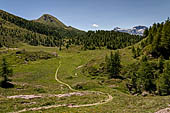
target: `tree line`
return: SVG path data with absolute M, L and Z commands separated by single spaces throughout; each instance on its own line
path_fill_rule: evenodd
M 58 34 L 54 35 L 49 35 L 51 34 L 46 35 L 46 33 L 43 33 L 41 34 L 37 32 L 33 32 L 34 30 L 31 31 L 27 29 L 21 27 L 7 21 L 1 18 L 0 19 L 1 24 L 0 29 L 0 47 L 4 46 L 9 47 L 12 45 L 14 45 L 19 41 L 30 44 L 31 45 L 36 46 L 40 45 L 54 47 L 56 46 L 61 48 L 61 46 L 64 46 L 68 49 L 71 45 L 81 46 L 83 50 L 91 50 L 104 48 L 111 49 L 118 49 L 123 48 L 136 43 L 143 39 L 143 37 L 141 36 L 131 35 L 126 33 L 122 33 L 113 31 L 105 31 L 101 30 L 97 31 L 89 31 L 82 34 L 77 35 L 73 37 L 68 35 L 64 36 L 63 37 L 59 31 Z M 42 27 L 44 26 L 39 26 Z
M 82 45 L 82 49 L 87 50 L 91 50 L 105 48 L 113 50 L 124 48 L 128 46 L 132 45 L 142 40 L 143 38 L 142 36 L 132 35 L 131 35 L 127 33 L 123 33 L 114 31 L 115 30 L 109 31 L 100 30 L 96 31 L 89 31 L 83 35 L 82 36 L 78 36 L 74 38 L 71 39 L 71 44 L 78 45 Z

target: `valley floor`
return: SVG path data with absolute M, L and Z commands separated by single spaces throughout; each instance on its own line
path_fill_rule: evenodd
M 146 96 L 146 97 L 130 95 L 126 90 L 121 89 L 122 87 L 119 81 L 113 79 L 109 80 L 105 77 L 102 76 L 96 77 L 91 76 L 86 73 L 82 73 L 83 66 L 87 66 L 92 64 L 94 65 L 100 63 L 104 60 L 105 55 L 110 53 L 110 51 L 105 49 L 101 50 L 87 51 L 82 51 L 77 47 L 70 48 L 69 50 L 65 50 L 60 51 L 56 48 L 50 48 L 39 46 L 36 47 L 25 45 L 19 49 L 24 49 L 27 51 L 43 51 L 52 53 L 57 51 L 58 57 L 46 60 L 39 60 L 25 64 L 18 64 L 16 60 L 11 55 L 8 59 L 13 66 L 14 74 L 12 78 L 15 87 L 6 89 L 0 87 L 0 112 L 4 113 L 9 112 L 15 112 L 19 111 L 26 112 L 45 112 L 52 113 L 56 112 L 63 113 L 63 112 L 70 113 L 130 113 L 153 113 L 169 106 L 170 102 L 170 96 Z M 131 51 L 127 48 L 120 50 L 122 62 L 122 66 L 136 61 L 131 57 Z M 35 98 L 21 98 L 11 98 L 15 95 L 29 95 L 38 96 Z M 79 84 L 83 85 L 83 90 L 75 91 L 74 88 Z M 11 50 L 8 52 L 17 51 L 15 50 Z M 3 56 L 1 54 L 0 58 Z M 61 60 L 61 65 L 59 63 Z M 93 105 L 97 103 L 94 107 Z M 56 76 L 54 77 L 55 72 Z M 105 81 L 104 83 L 101 81 Z

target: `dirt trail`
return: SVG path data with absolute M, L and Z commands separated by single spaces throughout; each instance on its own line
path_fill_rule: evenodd
M 47 109 L 61 107 L 77 108 L 80 107 L 94 106 L 98 105 L 105 104 L 111 101 L 113 98 L 110 94 L 101 92 L 99 91 L 79 91 L 74 89 L 68 84 L 63 82 L 58 79 L 58 72 L 61 66 L 61 62 L 59 62 L 59 65 L 56 71 L 55 76 L 55 80 L 61 84 L 65 85 L 66 86 L 72 91 L 73 91 L 72 93 L 62 94 L 57 94 L 61 96 L 61 97 L 66 95 L 66 96 L 70 97 L 68 96 L 77 95 L 79 96 L 90 93 L 103 94 L 107 95 L 109 97 L 105 100 L 101 100 L 100 102 L 89 104 L 78 105 L 74 105 L 67 103 L 69 104 L 65 104 L 55 105 L 45 106 L 33 108 L 28 108 L 28 109 L 26 108 L 22 110 L 14 112 L 9 112 L 12 113 L 19 113 L 29 111 L 35 111 L 43 109 Z M 58 96 L 56 95 L 50 95 L 49 93 L 49 96 Z M 18 97 L 16 96 L 13 96 L 10 98 L 14 97 Z M 24 97 L 24 95 L 21 96 Z
M 55 75 L 55 79 L 57 82 L 66 86 L 72 91 L 78 91 L 74 89 L 69 85 L 63 82 L 58 79 L 58 72 L 61 66 L 61 62 L 59 62 L 59 66 L 56 71 Z
M 109 99 L 103 100 L 100 102 L 95 103 L 91 104 L 77 105 L 73 105 L 69 107 L 81 107 L 92 106 L 99 105 L 107 103 L 113 99 L 113 98 L 110 94 L 101 92 L 99 91 L 84 91 L 82 92 L 96 93 L 101 94 L 105 94 L 109 97 L 107 98 Z M 63 82 L 58 79 L 58 72 L 61 65 L 61 62 L 59 62 L 59 66 L 56 72 L 55 77 L 56 81 L 62 84 L 67 86 L 71 91 L 79 91 L 74 89 L 71 87 L 71 86 L 66 83 Z

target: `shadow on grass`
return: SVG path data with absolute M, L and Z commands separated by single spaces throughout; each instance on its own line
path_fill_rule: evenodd
M 14 85 L 12 83 L 5 81 L 1 81 L 0 83 L 0 87 L 5 88 L 14 88 Z

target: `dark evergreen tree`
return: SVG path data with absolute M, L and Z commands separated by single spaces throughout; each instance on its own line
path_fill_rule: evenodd
M 156 87 L 154 83 L 155 82 L 154 75 L 152 71 L 153 69 L 151 65 L 147 62 L 142 62 L 140 67 L 137 73 L 137 80 L 136 82 L 137 86 L 137 90 L 141 92 L 146 91 L 153 92 L 151 91 L 156 90 Z
M 162 56 L 159 58 L 158 59 L 158 65 L 159 73 L 163 73 L 164 65 L 164 60 Z
M 141 51 L 139 47 L 137 47 L 136 53 L 136 57 L 139 57 L 140 55 L 140 51 Z
M 169 95 L 170 93 L 170 61 L 166 63 L 164 67 L 164 70 L 163 75 L 162 73 L 158 81 L 157 85 L 157 89 L 160 95 Z
M 2 61 L 0 73 L 1 77 L 3 77 L 4 80 L 2 81 L 5 82 L 5 83 L 9 81 L 9 78 L 8 77 L 13 75 L 13 73 L 12 69 L 9 69 L 9 67 L 7 63 L 5 58 L 3 58 Z
M 120 60 L 120 56 L 118 50 L 117 53 L 116 51 L 114 55 L 111 51 L 110 57 L 109 59 L 106 55 L 105 61 L 106 61 L 107 72 L 109 73 L 109 77 L 112 78 L 117 78 L 119 76 L 121 68 Z
M 149 30 L 147 29 L 146 28 L 143 34 L 144 37 L 147 37 L 149 33 Z
M 136 58 L 136 51 L 134 47 L 135 46 L 132 46 L 132 50 L 133 58 Z
M 168 20 L 167 20 L 164 25 L 162 30 L 161 45 L 161 51 L 163 55 L 166 59 L 168 59 L 170 55 L 170 21 Z

